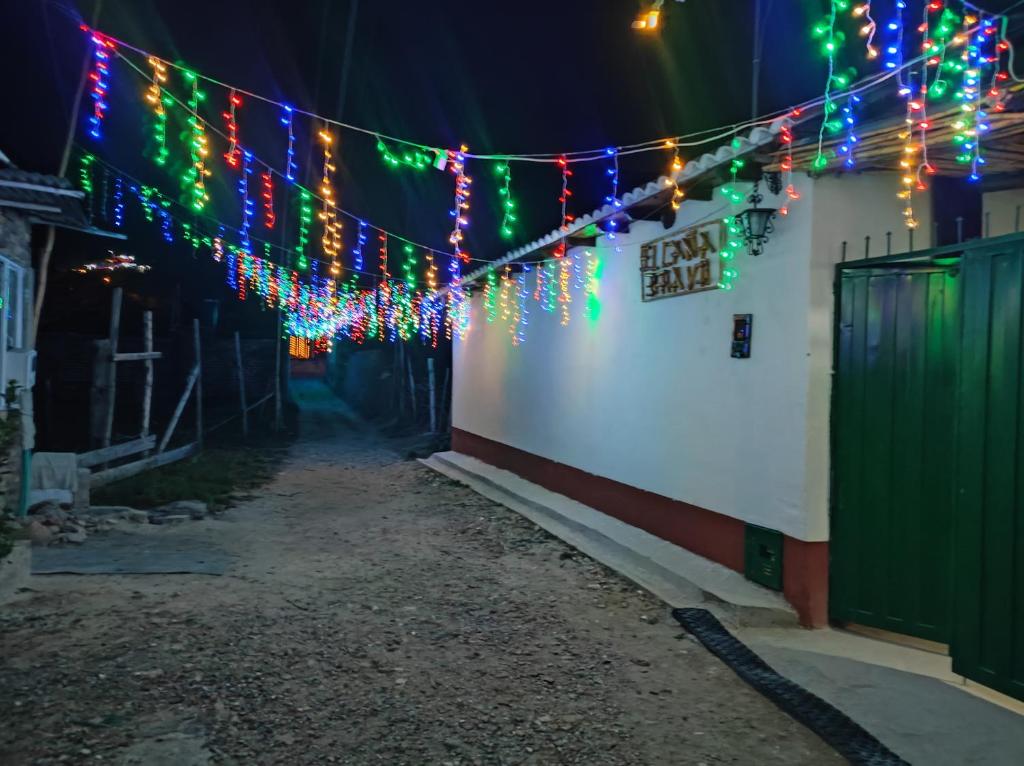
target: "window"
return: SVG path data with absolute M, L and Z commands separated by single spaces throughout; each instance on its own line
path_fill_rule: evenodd
M 26 307 L 28 303 L 26 293 L 29 283 L 25 268 L 0 255 L 0 337 L 4 338 L 0 350 L 0 393 L 5 393 L 12 378 L 20 386 L 28 386 L 25 347 Z M 0 398 L 0 409 L 6 408 L 6 402 Z
M 3 278 L 1 294 L 3 303 L 3 315 L 5 346 L 6 350 L 21 350 L 24 345 L 24 304 L 25 270 L 4 258 L 0 258 L 3 264 Z

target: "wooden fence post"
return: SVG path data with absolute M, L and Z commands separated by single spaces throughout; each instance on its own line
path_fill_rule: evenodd
M 429 409 L 430 432 L 435 434 L 437 429 L 436 410 L 435 373 L 434 357 L 428 357 L 427 361 L 428 375 Z
M 197 446 L 201 451 L 203 444 L 203 411 L 202 388 L 202 368 L 201 345 L 200 322 L 198 318 L 193 319 L 193 332 L 195 363 L 197 373 L 195 389 L 196 441 Z
M 414 375 L 413 368 L 412 354 L 408 354 L 407 359 L 408 363 L 407 367 L 411 406 L 412 410 L 413 422 L 415 423 L 418 417 Z
M 119 286 L 113 289 L 112 297 L 111 314 L 109 330 L 109 359 L 108 363 L 105 422 L 101 447 L 110 447 L 114 419 L 116 398 L 116 366 L 115 357 L 117 353 L 122 299 L 122 290 Z
M 145 361 L 145 377 L 141 418 L 141 439 L 149 435 L 150 425 L 152 396 L 154 381 L 154 360 L 148 357 Z M 152 311 L 144 311 L 143 318 L 144 352 L 152 353 L 154 349 L 153 332 L 153 316 Z
M 442 414 L 440 418 L 440 426 L 443 432 L 449 431 L 448 425 L 451 415 L 451 409 L 449 403 L 449 389 L 451 372 L 451 368 L 446 368 L 444 382 L 442 389 L 442 396 L 440 404 L 440 410 Z
M 278 306 L 277 329 L 274 340 L 275 358 L 274 403 L 274 431 L 280 431 L 283 423 L 283 414 L 281 392 L 281 368 L 282 344 L 281 342 L 283 317 L 280 302 Z
M 239 332 L 235 331 L 234 337 L 236 361 L 239 384 L 239 390 L 243 436 L 248 436 L 248 412 L 246 404 L 245 379 L 245 374 L 242 359 L 240 339 Z

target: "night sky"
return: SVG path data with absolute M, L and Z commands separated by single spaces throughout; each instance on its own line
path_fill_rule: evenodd
M 455 1 L 363 0 L 359 4 L 348 89 L 343 111 L 339 107 L 339 86 L 351 0 L 104 0 L 98 28 L 217 79 L 366 127 L 443 148 L 466 142 L 476 152 L 561 152 L 624 144 L 732 123 L 749 118 L 753 0 L 667 0 L 660 35 L 642 35 L 629 28 L 640 5 L 636 0 L 523 0 L 513 3 Z M 0 21 L 5 32 L 5 117 L 0 123 L 0 148 L 25 169 L 52 171 L 56 168 L 86 41 L 68 12 L 90 19 L 95 0 L 6 0 Z M 389 169 L 379 160 L 374 139 L 339 130 L 338 204 L 408 238 L 447 251 L 453 176 L 432 170 Z M 760 105 L 762 114 L 816 96 L 824 86 L 824 62 L 809 37 L 809 28 L 827 9 L 827 0 L 764 0 L 767 11 Z M 517 235 L 510 243 L 497 237 L 498 178 L 486 163 L 470 163 L 475 189 L 466 246 L 475 258 L 493 259 L 559 225 L 559 175 L 555 166 L 513 164 L 513 194 L 521 206 Z M 181 188 L 176 178 L 147 159 L 151 118 L 142 97 L 146 83 L 115 60 L 106 136 L 97 145 L 80 128 L 77 140 L 102 158 L 170 193 Z M 238 114 L 242 142 L 282 169 L 285 143 L 276 110 L 248 100 Z M 220 156 L 225 147 L 215 138 L 209 164 L 224 184 L 213 183 L 211 212 L 234 226 L 240 218 L 233 180 Z M 600 162 L 576 171 L 574 207 L 581 214 L 596 208 L 609 188 Z M 669 157 L 661 152 L 622 162 L 620 193 L 665 172 Z M 312 125 L 297 121 L 299 173 L 318 172 L 318 151 L 308 163 Z M 130 246 L 144 260 L 159 262 L 160 238 L 157 233 Z M 207 117 L 217 124 L 228 92 L 208 85 Z M 168 143 L 179 173 L 187 156 L 172 122 Z M 172 70 L 170 87 L 184 97 L 182 81 Z M 346 221 L 345 250 L 350 250 L 353 225 Z

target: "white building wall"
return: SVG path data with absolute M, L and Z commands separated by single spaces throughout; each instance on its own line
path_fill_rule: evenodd
M 611 244 L 603 236 L 595 249 L 602 262 L 597 320 L 584 318 L 582 294 L 575 292 L 569 327 L 531 300 L 526 343 L 514 349 L 506 325 L 487 323 L 479 289 L 473 300 L 472 330 L 454 349 L 453 425 L 458 428 L 588 472 L 811 541 L 828 538 L 828 411 L 832 334 L 832 273 L 840 242 L 876 233 L 901 227 L 894 177 L 855 177 L 796 181 L 803 196 L 778 223 L 767 252 L 757 259 L 741 254 L 736 261 L 740 274 L 732 291 L 715 290 L 645 303 L 640 300 L 639 245 L 668 233 L 656 222 L 639 222 Z M 729 357 L 733 314 L 753 313 L 752 356 L 744 361 Z M 728 207 L 718 194 L 711 202 L 686 201 L 673 230 L 727 214 Z M 852 215 L 848 189 L 869 199 L 870 216 Z M 922 230 L 928 225 L 921 205 Z
M 1024 231 L 1024 189 L 1009 189 L 1004 191 L 989 192 L 982 195 L 983 218 L 983 228 L 988 221 L 988 235 L 992 237 L 1015 233 L 1018 229 L 1018 217 L 1017 208 L 1021 208 L 1019 219 L 1019 231 Z

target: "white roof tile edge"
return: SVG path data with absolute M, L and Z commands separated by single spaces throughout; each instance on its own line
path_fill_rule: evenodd
M 565 236 L 571 236 L 597 221 L 657 194 L 676 181 L 686 182 L 774 140 L 784 125 L 791 125 L 792 121 L 786 117 L 779 117 L 766 127 L 756 126 L 747 136 L 737 138 L 735 147 L 730 143 L 687 163 L 674 179 L 668 176 L 661 176 L 657 179 L 626 193 L 620 198 L 622 205 L 617 208 L 610 203 L 577 218 L 566 234 L 557 228 L 542 237 L 507 253 L 502 257 L 476 269 L 463 277 L 463 284 L 469 284 L 484 275 L 489 269 L 504 265 L 544 247 L 556 244 Z

